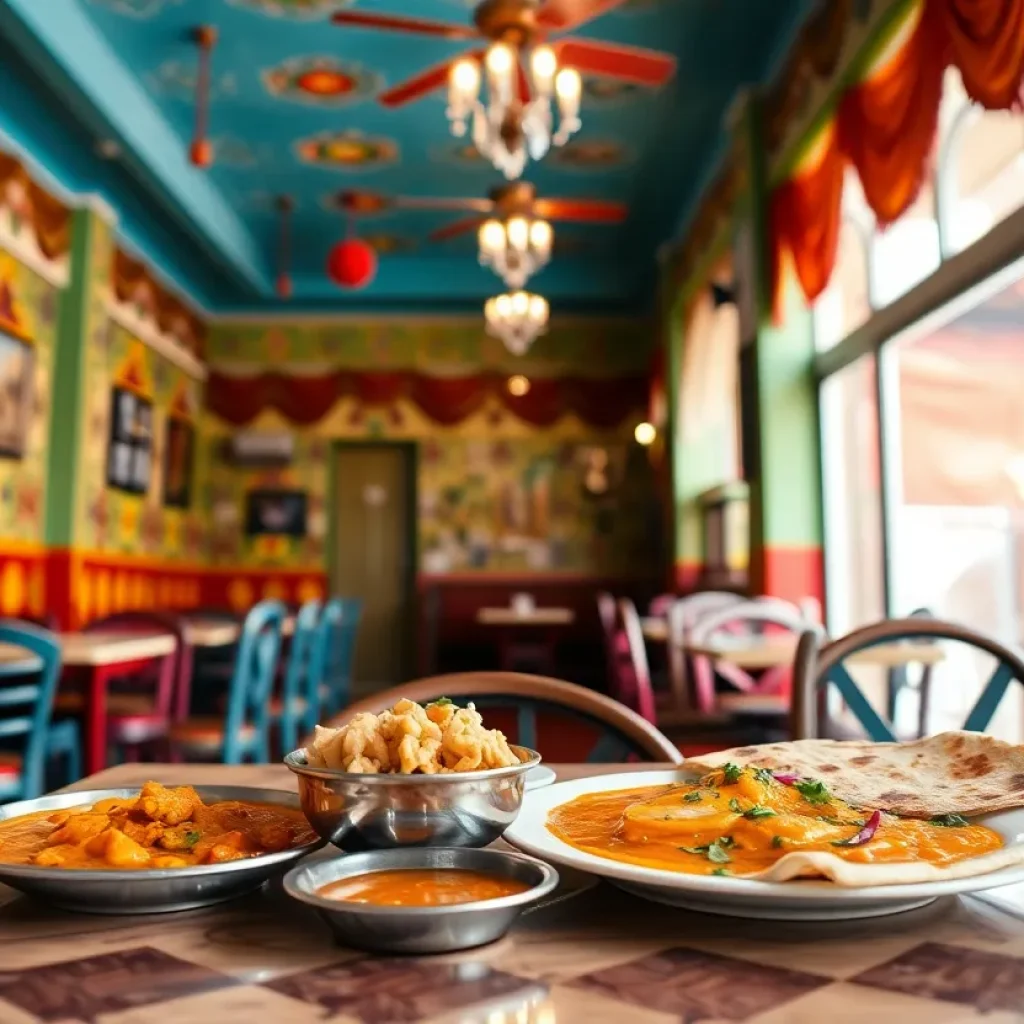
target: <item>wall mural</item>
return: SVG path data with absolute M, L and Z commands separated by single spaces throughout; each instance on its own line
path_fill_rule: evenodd
M 554 151 L 547 159 L 548 163 L 561 169 L 587 172 L 605 170 L 624 166 L 632 162 L 634 154 L 628 147 L 614 140 L 608 139 L 584 139 L 573 139 L 562 147 Z
M 295 102 L 327 107 L 338 107 L 352 104 L 375 94 L 384 85 L 382 76 L 357 63 L 346 61 L 330 56 L 303 56 L 290 59 L 273 68 L 264 70 L 261 76 L 265 88 L 274 97 Z
M 188 61 L 168 60 L 144 76 L 146 84 L 153 93 L 191 103 L 195 100 L 197 81 L 197 68 L 195 60 Z M 238 84 L 236 76 L 229 72 L 211 75 L 210 88 L 210 98 L 214 100 L 236 95 L 238 91 Z
M 325 18 L 335 11 L 351 5 L 355 0 L 227 0 L 230 4 L 273 17 L 279 17 L 311 20 Z
M 296 142 L 294 146 L 297 157 L 301 162 L 331 170 L 373 170 L 398 161 L 400 148 L 394 140 L 381 137 L 368 137 L 357 131 L 326 131 Z

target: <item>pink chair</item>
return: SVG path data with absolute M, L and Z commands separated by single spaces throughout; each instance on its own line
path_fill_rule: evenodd
M 625 654 L 620 653 L 613 663 L 618 673 L 617 699 L 635 711 L 652 724 L 656 724 L 656 705 L 641 622 L 634 603 L 631 599 L 623 598 L 618 601 L 618 610 L 625 642 Z
M 84 631 L 98 633 L 109 631 L 144 634 L 163 633 L 172 635 L 177 642 L 174 651 L 141 672 L 114 681 L 107 699 L 108 738 L 120 748 L 125 761 L 138 760 L 141 746 L 167 740 L 173 723 L 187 718 L 189 711 L 193 656 L 184 621 L 173 613 L 153 611 L 130 611 L 112 615 L 89 624 Z M 81 692 L 70 689 L 59 693 L 54 707 L 59 714 L 78 714 L 84 709 L 84 697 Z
M 677 595 L 670 593 L 666 593 L 657 596 L 650 601 L 648 613 L 651 617 L 659 618 L 663 618 L 667 616 L 669 610 L 678 599 Z

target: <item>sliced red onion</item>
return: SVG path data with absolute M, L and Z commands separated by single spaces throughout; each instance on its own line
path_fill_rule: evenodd
M 852 847 L 863 845 L 873 839 L 880 824 L 881 818 L 881 811 L 875 810 L 870 817 L 862 829 L 854 836 L 846 840 L 834 842 L 832 845 Z
M 801 776 L 791 773 L 772 773 L 775 780 L 785 785 L 792 785 L 800 780 Z

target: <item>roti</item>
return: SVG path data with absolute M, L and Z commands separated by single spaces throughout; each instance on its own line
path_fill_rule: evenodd
M 761 767 L 823 781 L 836 796 L 856 807 L 882 810 L 906 817 L 928 818 L 949 814 L 977 816 L 1024 806 L 1024 746 L 1015 746 L 986 735 L 968 732 L 949 732 L 907 743 L 877 743 L 866 741 L 805 740 L 734 748 L 686 760 L 685 767 L 700 773 L 730 762 L 739 766 Z

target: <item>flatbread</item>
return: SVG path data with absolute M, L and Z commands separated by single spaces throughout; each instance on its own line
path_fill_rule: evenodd
M 739 747 L 686 760 L 684 767 L 703 773 L 727 762 L 791 773 L 823 781 L 837 797 L 857 807 L 883 810 L 907 817 L 929 818 L 946 814 L 977 816 L 1024 806 L 1024 746 L 1015 746 L 986 735 L 968 732 L 949 732 L 907 743 L 875 743 L 868 741 L 807 740 Z

